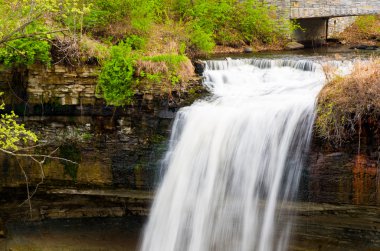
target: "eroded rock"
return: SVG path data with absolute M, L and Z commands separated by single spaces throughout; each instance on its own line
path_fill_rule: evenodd
M 285 47 L 286 49 L 291 50 L 303 49 L 304 47 L 304 45 L 297 42 L 289 42 Z

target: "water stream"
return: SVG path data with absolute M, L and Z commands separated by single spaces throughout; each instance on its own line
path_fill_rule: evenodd
M 316 97 L 326 79 L 321 66 L 306 60 L 228 59 L 222 60 L 208 61 L 204 75 L 205 79 L 204 83 L 210 90 L 213 95 L 179 111 L 174 123 L 169 149 L 164 160 L 165 175 L 156 196 L 141 246 L 142 251 L 153 251 L 190 250 L 194 251 L 213 250 L 217 251 L 230 250 L 286 250 L 291 226 L 291 217 L 286 210 L 281 210 L 294 196 L 297 189 L 304 158 L 311 136 Z

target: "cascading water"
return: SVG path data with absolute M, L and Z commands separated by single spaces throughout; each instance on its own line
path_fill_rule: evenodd
M 324 74 L 320 66 L 307 61 L 277 60 L 259 60 L 255 59 L 208 61 L 204 74 L 205 79 L 204 83 L 214 95 L 209 99 L 196 102 L 192 106 L 181 109 L 178 113 L 173 128 L 169 150 L 164 161 L 166 173 L 156 196 L 141 246 L 142 251 L 205 251 L 258 250 L 263 251 L 287 250 L 291 219 L 284 208 L 293 197 L 298 185 L 303 156 L 310 140 L 314 114 L 315 99 L 325 80 Z

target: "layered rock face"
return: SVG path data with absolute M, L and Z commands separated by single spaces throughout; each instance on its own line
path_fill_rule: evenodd
M 0 87 L 5 93 L 5 100 L 10 108 L 22 115 L 22 121 L 30 129 L 38 134 L 40 146 L 28 152 L 34 154 L 45 154 L 76 161 L 77 165 L 60 160 L 48 159 L 43 163 L 42 168 L 30 158 L 15 158 L 5 155 L 0 155 L 0 191 L 3 202 L 1 215 L 7 215 L 11 218 L 28 217 L 28 203 L 24 203 L 20 210 L 14 210 L 14 203 L 23 201 L 26 197 L 26 184 L 28 182 L 31 191 L 42 181 L 33 200 L 33 218 L 54 217 L 103 216 L 121 216 L 127 214 L 145 214 L 151 199 L 150 193 L 155 187 L 160 175 L 160 161 L 166 148 L 170 127 L 176 112 L 179 108 L 193 102 L 197 97 L 207 94 L 198 80 L 188 83 L 182 92 L 175 91 L 165 94 L 154 91 L 136 94 L 131 105 L 120 107 L 107 106 L 103 100 L 95 95 L 98 68 L 94 66 L 86 66 L 73 69 L 63 66 L 54 66 L 48 69 L 38 65 L 23 71 L 3 71 L 0 80 Z M 86 209 L 63 213 L 57 212 L 65 203 L 70 209 L 83 207 Z M 11 88 L 24 90 L 25 95 L 21 99 Z M 95 198 L 99 201 L 95 207 L 91 200 Z M 101 201 L 106 201 L 107 209 L 103 209 Z M 19 81 L 15 84 L 15 75 L 20 76 Z M 118 202 L 110 207 L 109 200 Z M 88 189 L 84 193 L 77 190 Z M 26 183 L 25 175 L 29 179 Z M 15 216 L 9 216 L 15 212 Z

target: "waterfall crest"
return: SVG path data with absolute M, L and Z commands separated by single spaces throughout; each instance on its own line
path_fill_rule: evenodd
M 314 116 L 315 99 L 325 80 L 321 66 L 308 61 L 243 59 L 239 60 L 228 59 L 220 61 L 208 61 L 204 75 L 205 79 L 204 84 L 213 94 L 211 98 L 199 101 L 178 111 L 173 127 L 169 149 L 164 160 L 165 175 L 157 193 L 141 246 L 142 251 L 210 251 L 287 250 L 291 221 L 291 217 L 285 210 L 287 202 L 292 200 L 297 188 L 304 154 L 309 144 Z

